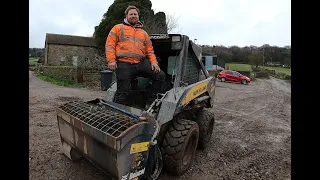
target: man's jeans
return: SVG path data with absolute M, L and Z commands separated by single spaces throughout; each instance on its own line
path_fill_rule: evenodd
M 157 93 L 162 93 L 165 82 L 165 74 L 161 69 L 161 71 L 157 73 L 152 70 L 150 62 L 146 59 L 138 63 L 130 63 L 119 61 L 117 61 L 116 77 L 117 79 L 117 90 L 115 94 L 114 101 L 114 102 L 125 105 L 125 101 L 130 90 L 130 85 L 132 80 L 136 77 L 142 77 L 149 78 L 153 80 L 151 92 L 152 93 L 148 94 L 148 98 L 147 102 L 151 102 L 155 100 Z

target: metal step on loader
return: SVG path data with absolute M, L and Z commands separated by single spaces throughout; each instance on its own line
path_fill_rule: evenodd
M 145 110 L 146 96 L 152 84 L 151 79 L 140 77 L 132 80 L 130 93 L 127 99 L 126 105 L 114 103 L 113 99 L 117 86 L 115 81 L 107 91 L 104 99 L 95 99 L 88 101 L 74 101 L 68 102 L 56 108 L 58 125 L 60 134 L 62 151 L 70 160 L 76 160 L 83 157 L 114 179 L 125 180 L 157 179 L 163 170 L 167 171 L 174 175 L 180 175 L 190 168 L 194 159 L 196 149 L 204 149 L 209 145 L 214 126 L 214 115 L 212 111 L 215 91 L 215 77 L 209 75 L 201 60 L 201 48 L 192 42 L 188 36 L 179 34 L 154 34 L 150 36 L 161 68 L 166 73 L 166 81 L 164 93 L 158 94 L 158 98 Z

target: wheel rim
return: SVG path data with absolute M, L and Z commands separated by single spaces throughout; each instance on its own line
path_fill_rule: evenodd
M 244 84 L 246 84 L 246 81 L 244 80 L 241 82 Z
M 222 78 L 221 81 L 224 82 L 225 82 L 225 78 Z
M 190 138 L 189 138 L 187 146 L 184 154 L 183 161 L 183 165 L 187 165 L 191 160 L 196 146 L 196 143 L 197 137 L 195 133 L 194 132 Z

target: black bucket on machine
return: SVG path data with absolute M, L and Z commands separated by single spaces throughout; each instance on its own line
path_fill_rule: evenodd
M 108 89 L 111 85 L 112 81 L 112 78 L 113 72 L 108 70 L 103 70 L 105 71 L 101 71 L 101 89 L 104 91 Z

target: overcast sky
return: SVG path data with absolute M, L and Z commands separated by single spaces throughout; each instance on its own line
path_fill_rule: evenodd
M 151 0 L 152 4 L 152 8 L 155 12 L 162 11 L 177 18 L 178 24 L 178 28 L 174 30 L 187 35 L 192 39 L 197 39 L 196 43 L 203 45 L 222 45 L 226 46 L 237 45 L 242 47 L 252 45 L 260 46 L 266 44 L 280 46 L 291 45 L 291 0 L 194 0 Z M 45 40 L 45 33 L 52 33 L 85 36 L 92 36 L 95 26 L 99 24 L 103 15 L 107 10 L 114 0 L 29 0 L 29 47 L 43 48 Z

